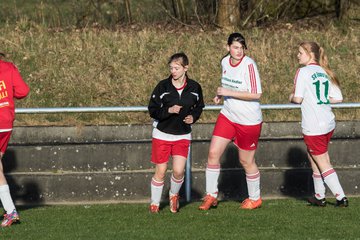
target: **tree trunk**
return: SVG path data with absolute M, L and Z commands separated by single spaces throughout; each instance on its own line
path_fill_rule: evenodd
M 350 18 L 349 17 L 348 15 L 350 7 L 350 0 L 336 0 L 336 14 L 337 18 L 341 21 L 345 21 Z
M 182 0 L 178 0 L 178 4 L 179 10 L 181 21 L 186 22 L 187 22 L 187 13 L 185 7 L 184 1 Z
M 172 0 L 171 3 L 174 15 L 174 17 L 182 22 L 186 22 L 187 20 L 187 15 L 184 2 L 183 0 Z
M 240 24 L 240 9 L 239 0 L 219 0 L 218 11 L 217 20 L 217 24 L 222 27 L 226 27 L 239 26 Z

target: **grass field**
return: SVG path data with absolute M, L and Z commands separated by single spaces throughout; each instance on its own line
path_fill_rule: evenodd
M 231 201 L 227 202 L 220 202 L 218 208 L 205 212 L 197 210 L 199 203 L 193 203 L 181 206 L 181 211 L 177 214 L 170 213 L 168 206 L 164 206 L 160 214 L 152 215 L 148 213 L 146 204 L 83 205 L 73 206 L 49 206 L 20 209 L 23 223 L 14 225 L 9 228 L 0 230 L 0 239 L 150 239 L 202 239 L 206 240 L 215 239 L 360 239 L 360 230 L 357 223 L 360 218 L 360 198 L 350 198 L 350 207 L 338 209 L 331 205 L 335 199 L 329 199 L 329 203 L 326 208 L 309 207 L 304 200 L 287 199 L 277 200 L 265 200 L 262 208 L 250 211 L 238 209 L 239 203 Z

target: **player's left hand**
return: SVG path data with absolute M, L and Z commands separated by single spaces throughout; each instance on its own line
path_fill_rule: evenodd
M 230 90 L 223 87 L 218 87 L 217 90 L 216 94 L 219 96 L 230 96 Z
M 291 93 L 289 96 L 289 102 L 292 102 L 294 95 L 294 93 Z
M 216 95 L 213 100 L 216 105 L 220 104 L 221 100 L 221 96 Z
M 188 117 L 187 115 L 183 121 L 187 124 L 192 124 L 194 120 L 192 115 L 188 115 Z

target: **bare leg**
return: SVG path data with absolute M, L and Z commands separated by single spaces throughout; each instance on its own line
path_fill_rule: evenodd
M 173 175 L 176 179 L 180 179 L 184 177 L 184 172 L 187 159 L 187 158 L 184 157 L 179 155 L 174 155 L 173 158 Z
M 249 150 L 251 151 L 239 149 L 239 157 L 240 163 L 243 167 L 246 173 L 249 174 L 253 174 L 258 172 L 259 171 L 257 165 L 256 166 L 254 155 L 255 157 L 255 150 Z
M 178 194 L 183 183 L 184 179 L 184 174 L 185 166 L 187 158 L 184 157 L 179 155 L 174 155 L 173 158 L 173 172 L 171 178 L 170 194 Z
M 208 157 L 208 164 L 213 165 L 220 164 L 220 159 L 225 150 L 227 146 L 231 141 L 231 140 L 224 138 L 216 136 L 213 136 L 211 140 Z

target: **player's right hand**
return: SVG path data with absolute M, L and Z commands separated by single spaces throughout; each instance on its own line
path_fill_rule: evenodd
M 173 113 L 178 114 L 180 111 L 182 107 L 183 106 L 175 105 L 173 106 L 168 109 L 169 114 L 170 113 Z

